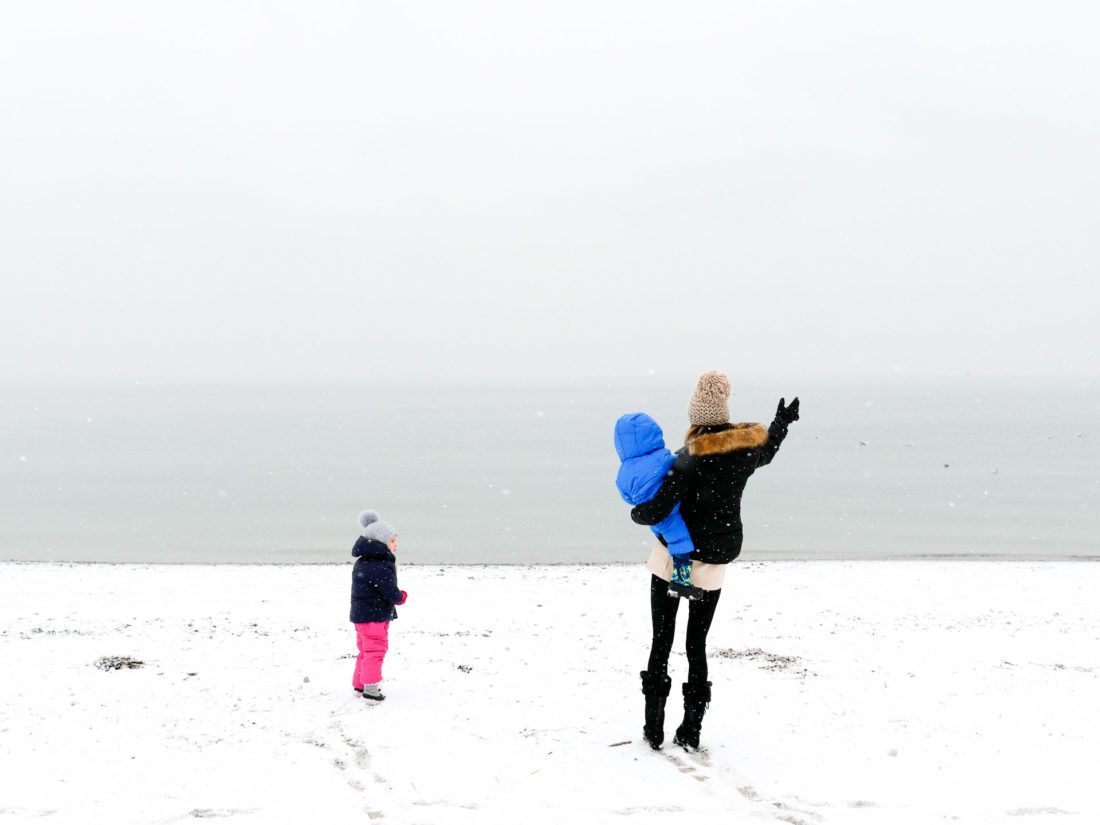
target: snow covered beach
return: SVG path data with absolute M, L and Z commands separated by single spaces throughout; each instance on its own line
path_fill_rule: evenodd
M 703 727 L 704 754 L 689 755 L 670 744 L 656 755 L 640 739 L 642 700 L 637 679 L 649 646 L 648 575 L 640 566 L 402 566 L 399 581 L 410 597 L 393 626 L 385 672 L 388 701 L 368 707 L 350 689 L 355 634 L 347 619 L 350 567 L 0 564 L 0 822 L 42 818 L 51 823 L 153 823 L 215 818 L 244 823 L 373 820 L 398 823 L 687 822 L 704 813 L 728 812 L 724 821 L 805 823 L 1100 822 L 1100 606 L 1100 564 L 1081 562 L 870 561 L 866 562 L 739 562 L 732 566 L 708 643 L 714 700 Z M 141 660 L 140 669 L 97 670 L 95 661 L 112 656 Z M 669 666 L 676 685 L 686 674 L 681 640 Z M 675 687 L 667 731 L 679 720 Z

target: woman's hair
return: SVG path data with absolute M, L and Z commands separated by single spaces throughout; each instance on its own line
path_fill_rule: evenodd
M 716 433 L 731 429 L 735 426 L 731 423 L 726 423 L 711 425 L 692 425 L 688 430 L 685 436 L 685 444 L 704 434 Z

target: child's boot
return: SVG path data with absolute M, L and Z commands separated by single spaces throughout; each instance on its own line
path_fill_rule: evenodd
M 381 690 L 381 683 L 377 683 L 364 685 L 362 692 L 363 699 L 373 702 L 380 702 L 384 700 L 385 696 Z
M 682 685 L 684 700 L 684 718 L 675 735 L 674 742 L 689 751 L 696 751 L 699 747 L 702 721 L 711 700 L 711 682 L 689 682 Z
M 642 691 L 645 696 L 645 722 L 643 730 L 644 737 L 653 750 L 659 750 L 663 744 L 664 734 L 665 704 L 671 688 L 671 679 L 667 674 L 651 673 L 643 670 L 640 674 L 642 683 Z

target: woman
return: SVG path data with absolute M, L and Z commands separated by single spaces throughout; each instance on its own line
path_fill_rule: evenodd
M 787 407 L 781 398 L 774 420 L 768 428 L 756 423 L 730 424 L 727 401 L 731 390 L 727 376 L 713 370 L 701 376 L 688 406 L 690 429 L 668 476 L 654 497 L 632 509 L 632 519 L 639 524 L 652 525 L 667 517 L 677 502 L 694 544 L 691 582 L 703 591 L 700 598 L 689 601 L 687 635 L 688 681 L 683 684 L 684 718 L 673 741 L 690 751 L 698 749 L 703 717 L 712 697 L 704 646 L 721 592 L 726 566 L 740 555 L 743 536 L 739 505 L 747 479 L 757 468 L 771 462 L 787 433 L 788 424 L 799 419 L 797 397 Z M 679 598 L 668 597 L 673 560 L 662 544 L 656 545 L 646 566 L 651 573 L 651 604 L 653 639 L 647 670 L 641 672 L 642 690 L 646 698 L 644 736 L 653 749 L 659 749 L 663 743 L 664 707 L 672 685 L 666 669 L 673 641 Z

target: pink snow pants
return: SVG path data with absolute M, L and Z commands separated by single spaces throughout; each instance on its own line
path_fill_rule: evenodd
M 389 622 L 356 623 L 358 655 L 353 676 L 353 687 L 358 690 L 369 684 L 376 684 L 382 682 L 382 663 L 388 648 L 388 632 Z

